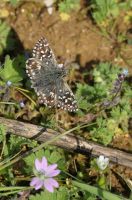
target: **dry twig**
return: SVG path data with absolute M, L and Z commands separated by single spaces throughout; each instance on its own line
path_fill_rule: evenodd
M 72 152 L 76 152 L 87 155 L 88 156 L 90 155 L 95 157 L 101 155 L 103 155 L 109 158 L 111 162 L 132 168 L 132 154 L 120 150 L 102 146 L 98 144 L 91 142 L 86 141 L 82 138 L 78 136 L 76 136 L 72 134 L 68 134 L 64 136 L 63 136 L 52 144 L 56 146 Z M 46 129 L 45 131 L 44 127 L 28 123 L 22 122 L 15 120 L 8 119 L 1 117 L 0 118 L 0 123 L 6 126 L 7 131 L 10 133 L 27 138 L 34 139 L 42 143 L 54 138 L 56 136 L 61 133 L 59 133 L 51 129 Z

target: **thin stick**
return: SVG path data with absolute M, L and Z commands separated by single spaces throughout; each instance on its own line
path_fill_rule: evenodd
M 90 155 L 96 157 L 100 155 L 103 155 L 109 158 L 111 162 L 132 168 L 132 154 L 120 150 L 107 147 L 92 142 L 86 141 L 82 138 L 78 136 L 76 136 L 72 134 L 63 135 L 63 133 L 62 132 L 62 137 L 59 139 L 53 142 L 53 145 L 64 149 L 68 151 L 75 152 L 77 152 L 88 156 Z M 1 117 L 0 118 L 0 123 L 6 126 L 6 128 L 7 132 L 20 136 L 31 139 L 35 139 L 35 140 L 43 143 L 52 139 L 59 134 L 58 132 L 51 129 L 45 129 L 44 127 L 35 125 L 29 123 L 21 122 L 16 120 L 12 120 Z

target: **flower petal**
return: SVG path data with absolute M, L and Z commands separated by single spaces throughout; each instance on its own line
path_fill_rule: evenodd
M 37 171 L 41 171 L 42 169 L 42 162 L 40 160 L 36 159 L 35 160 L 35 167 Z
M 39 178 L 35 177 L 33 178 L 32 179 L 30 183 L 30 186 L 34 186 L 39 180 Z
M 45 175 L 48 177 L 53 177 L 58 175 L 61 171 L 59 170 L 53 170 L 48 172 L 46 171 Z
M 46 171 L 48 166 L 47 159 L 44 157 L 43 157 L 41 162 L 42 164 L 42 168 L 45 172 Z
M 50 177 L 58 175 L 60 172 L 60 170 L 55 169 L 57 168 L 57 164 L 51 164 L 53 165 L 49 165 L 46 170 L 45 175 L 48 177 Z
M 43 181 L 41 179 L 40 182 L 35 186 L 35 190 L 36 190 L 40 189 L 43 185 Z
M 53 185 L 52 185 L 50 180 L 49 179 L 45 179 L 47 180 L 44 180 L 43 184 L 44 184 L 45 189 L 48 190 L 48 191 L 53 193 L 54 191 Z
M 105 157 L 102 155 L 99 156 L 99 161 L 102 162 L 104 162 Z
M 53 164 L 48 166 L 46 171 L 50 172 L 51 171 L 57 168 L 57 164 Z
M 99 158 L 97 158 L 96 162 L 100 170 L 103 170 L 108 166 L 109 162 L 109 158 L 106 157 L 106 158 L 102 155 L 100 155 Z
M 38 178 L 39 177 L 35 177 L 31 180 L 30 185 L 31 187 L 32 185 L 35 189 L 36 190 L 40 189 L 43 185 L 43 181 Z
M 54 179 L 53 178 L 49 178 L 47 179 L 51 182 L 49 183 L 56 188 L 60 187 L 59 186 L 58 182 Z
M 109 163 L 109 158 L 105 157 L 107 158 L 104 159 L 105 163 Z

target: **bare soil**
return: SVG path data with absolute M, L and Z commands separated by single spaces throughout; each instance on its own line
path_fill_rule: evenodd
M 54 11 L 53 15 L 49 15 L 45 9 L 38 5 L 29 2 L 24 4 L 18 9 L 14 10 L 10 10 L 10 16 L 8 19 L 10 24 L 14 30 L 17 34 L 25 49 L 29 49 L 31 50 L 36 42 L 41 36 L 45 36 L 48 40 L 57 56 L 62 58 L 65 60 L 69 60 L 78 61 L 81 66 L 85 66 L 88 63 L 94 61 L 100 61 L 113 60 L 113 54 L 110 49 L 112 48 L 110 43 L 107 39 L 103 37 L 96 26 L 92 24 L 92 21 L 82 12 L 76 12 L 72 13 L 70 19 L 67 21 L 62 21 L 60 17 L 58 12 Z

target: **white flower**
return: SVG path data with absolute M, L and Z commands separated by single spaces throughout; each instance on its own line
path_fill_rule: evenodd
M 51 15 L 53 11 L 53 7 L 48 7 L 47 10 L 50 15 Z
M 22 100 L 19 104 L 21 108 L 24 108 L 25 106 L 24 102 Z
M 8 80 L 7 83 L 6 81 L 7 86 L 11 86 L 12 82 Z
M 44 0 L 45 5 L 47 8 L 48 13 L 51 15 L 53 11 L 53 6 L 54 0 Z
M 108 167 L 109 162 L 109 158 L 106 157 L 106 158 L 102 155 L 100 156 L 98 157 L 100 158 L 97 158 L 96 162 L 100 170 L 102 170 L 106 169 L 107 165 Z

